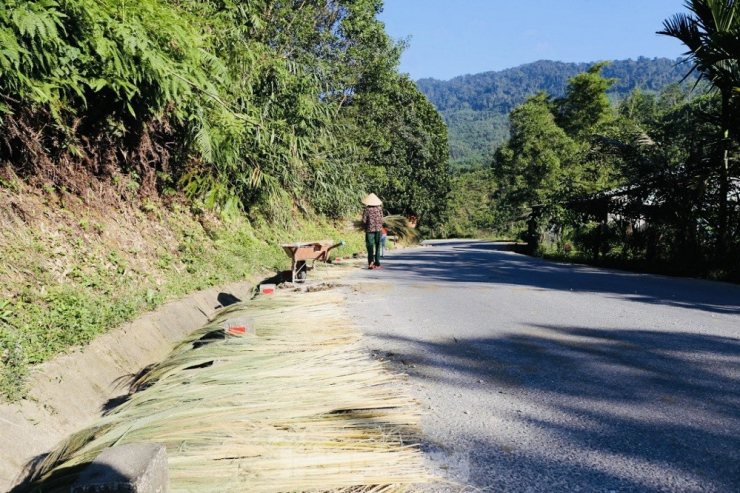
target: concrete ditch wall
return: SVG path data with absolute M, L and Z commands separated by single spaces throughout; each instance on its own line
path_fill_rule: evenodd
M 221 306 L 219 299 L 235 297 L 244 302 L 250 298 L 254 283 L 240 282 L 199 292 L 185 299 L 169 303 L 131 323 L 98 338 L 89 345 L 34 368 L 29 379 L 31 387 L 29 398 L 17 403 L 0 405 L 0 491 L 6 491 L 25 478 L 28 463 L 53 449 L 57 443 L 73 433 L 85 428 L 118 399 L 127 394 L 127 388 L 121 383 L 125 378 L 140 371 L 147 366 L 160 361 L 168 355 L 174 344 L 190 333 L 206 324 Z

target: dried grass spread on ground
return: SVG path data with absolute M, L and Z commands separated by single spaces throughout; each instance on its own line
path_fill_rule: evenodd
M 282 293 L 229 307 L 213 321 L 176 347 L 169 358 L 137 378 L 131 398 L 92 426 L 70 438 L 45 460 L 38 472 L 44 492 L 66 486 L 104 447 L 135 442 L 161 442 L 166 445 L 173 491 L 213 492 L 236 491 L 266 492 L 285 491 L 397 491 L 430 480 L 415 444 L 420 415 L 414 402 L 389 383 L 391 376 L 358 346 L 359 332 L 351 328 L 340 307 L 341 294 L 334 290 L 312 293 Z M 251 324 L 257 334 L 224 336 L 224 326 Z

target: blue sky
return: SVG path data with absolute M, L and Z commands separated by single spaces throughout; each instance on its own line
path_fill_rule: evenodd
M 683 0 L 385 0 L 385 8 L 379 19 L 386 23 L 386 31 L 395 39 L 411 36 L 410 45 L 402 57 L 400 69 L 415 79 L 430 77 L 446 80 L 456 76 L 504 69 L 543 59 L 571 62 L 584 62 L 636 58 L 640 56 L 678 58 L 686 48 L 674 38 L 655 34 L 662 26 L 663 20 L 678 12 L 686 12 Z

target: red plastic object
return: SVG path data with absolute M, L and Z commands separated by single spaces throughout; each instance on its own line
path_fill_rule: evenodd
M 228 330 L 229 333 L 234 334 L 244 334 L 248 331 L 246 327 L 230 327 Z
M 261 285 L 260 286 L 260 294 L 267 295 L 274 294 L 276 288 L 275 284 L 263 284 Z

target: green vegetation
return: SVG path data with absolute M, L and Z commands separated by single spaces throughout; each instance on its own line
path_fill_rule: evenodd
M 492 229 L 497 223 L 497 211 L 495 207 L 495 200 L 497 187 L 492 171 L 488 168 L 479 168 L 460 171 L 453 174 L 449 199 L 449 218 L 445 225 L 443 236 L 454 238 L 501 238 L 501 232 Z
M 26 2 L 13 0 L 0 7 L 0 36 L 4 48 L 0 55 L 0 88 L 4 133 L 0 159 L 23 177 L 36 177 L 85 195 L 87 172 L 109 181 L 118 178 L 127 188 L 140 194 L 183 191 L 193 200 L 232 216 L 243 211 L 281 219 L 294 205 L 336 218 L 354 211 L 362 190 L 377 183 L 368 179 L 385 148 L 368 148 L 365 138 L 370 130 L 382 140 L 411 139 L 420 148 L 413 167 L 437 169 L 447 161 L 437 150 L 446 141 L 445 128 L 435 121 L 415 86 L 395 71 L 402 47 L 391 42 L 376 17 L 383 5 L 379 0 L 306 1 L 275 4 L 267 0 L 214 2 L 52 0 Z M 429 202 L 438 189 L 419 188 L 412 200 L 398 200 L 398 213 L 412 212 L 423 218 L 427 210 L 402 210 Z M 397 174 L 396 179 L 408 191 L 419 172 Z M 390 113 L 400 111 L 405 117 L 391 125 L 385 121 Z M 376 129 L 367 129 L 368 121 L 375 121 Z M 393 190 L 383 197 L 393 202 Z M 379 99 L 392 107 L 375 104 Z
M 39 204 L 37 218 L 31 219 L 33 203 L 23 204 L 28 225 L 11 224 L 7 214 L 2 217 L 4 227 L 0 239 L 2 291 L 0 295 L 0 345 L 2 349 L 0 390 L 10 401 L 24 395 L 24 379 L 29 365 L 41 363 L 73 346 L 84 345 L 100 335 L 163 303 L 201 289 L 246 279 L 258 282 L 290 267 L 289 260 L 280 247 L 279 243 L 330 238 L 347 241 L 347 245 L 336 250 L 338 255 L 346 255 L 363 249 L 362 236 L 348 229 L 339 231 L 338 227 L 316 217 L 299 219 L 293 226 L 285 229 L 261 222 L 250 223 L 242 219 L 224 222 L 206 213 L 194 216 L 179 204 L 154 203 L 155 211 L 148 214 L 130 210 L 107 219 L 103 217 L 78 219 L 84 212 Z M 89 225 L 98 220 L 108 225 L 104 232 Z M 75 197 L 69 196 L 70 205 L 75 204 Z M 21 194 L 11 198 L 20 202 Z
M 342 235 L 328 223 L 357 215 L 363 194 L 372 190 L 382 197 L 391 213 L 418 216 L 428 232 L 446 212 L 447 129 L 433 107 L 397 67 L 403 45 L 392 42 L 376 17 L 382 9 L 381 0 L 228 1 L 10 0 L 0 4 L 0 188 L 5 226 L 1 243 L 0 393 L 10 399 L 20 396 L 26 367 L 90 339 L 175 295 L 242 278 L 259 267 L 276 267 L 285 260 L 278 241 L 313 240 Z M 306 237 L 312 223 L 328 225 Z
M 585 63 L 566 63 L 543 60 L 502 71 L 460 76 L 447 81 L 431 79 L 422 79 L 417 82 L 419 88 L 439 110 L 449 128 L 450 159 L 453 166 L 486 165 L 490 162 L 496 149 L 509 137 L 508 115 L 513 109 L 542 90 L 555 97 L 564 97 L 568 80 L 578 74 L 586 71 L 590 65 Z M 686 74 L 688 67 L 664 58 L 654 59 L 641 57 L 636 60 L 614 61 L 603 69 L 604 77 L 617 79 L 607 92 L 610 101 L 615 102 L 637 89 L 647 92 L 654 93 L 671 84 L 680 81 Z
M 740 35 L 740 7 L 722 2 L 698 0 L 689 3 L 693 16 L 678 15 L 666 21 L 663 33 L 682 39 L 691 50 L 686 54 L 700 76 L 698 95 L 674 83 L 657 93 L 634 90 L 615 105 L 610 104 L 609 91 L 618 81 L 603 76 L 604 64 L 594 64 L 588 71 L 570 78 L 564 96 L 556 98 L 542 91 L 510 112 L 511 137 L 497 150 L 490 169 L 475 171 L 483 180 L 492 175 L 494 193 L 487 209 L 494 231 L 505 231 L 518 221 L 520 238 L 527 241 L 531 253 L 550 255 L 639 270 L 740 281 L 740 181 L 738 177 L 740 157 L 740 136 L 733 130 L 738 128 L 740 78 L 737 66 L 740 55 L 726 38 Z M 451 216 L 459 216 L 459 203 L 455 203 Z M 481 202 L 471 196 L 465 204 Z
M 390 86 L 387 78 L 375 81 L 379 85 L 357 108 L 364 132 L 359 136 L 362 148 L 367 149 L 370 159 L 365 171 L 370 189 L 383 190 L 383 209 L 393 215 L 417 216 L 422 230 L 437 236 L 446 213 L 449 188 L 447 135 L 445 126 L 440 116 L 434 108 L 407 78 L 398 78 Z
M 716 167 L 718 171 L 717 177 L 719 190 L 717 227 L 717 248 L 720 255 L 724 254 L 729 239 L 728 208 L 728 194 L 730 190 L 730 153 L 732 145 L 730 138 L 734 137 L 737 143 L 737 135 L 731 135 L 731 130 L 735 127 L 733 119 L 738 107 L 736 95 L 740 87 L 740 74 L 738 70 L 740 62 L 740 51 L 736 41 L 740 33 L 740 7 L 734 2 L 711 0 L 692 0 L 685 3 L 693 15 L 678 14 L 665 21 L 664 30 L 658 33 L 676 38 L 688 47 L 687 58 L 702 79 L 706 79 L 719 94 L 721 104 L 718 116 L 715 122 L 718 126 Z

